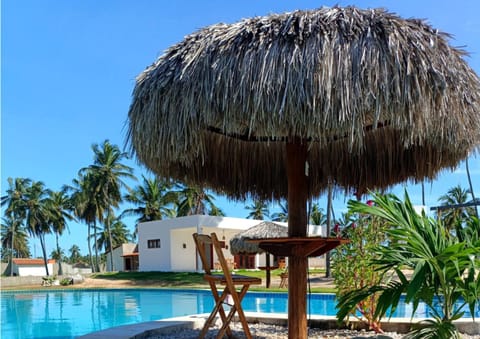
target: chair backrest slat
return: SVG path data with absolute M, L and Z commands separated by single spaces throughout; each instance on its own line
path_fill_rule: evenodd
M 217 255 L 218 260 L 224 273 L 229 272 L 229 266 L 224 256 L 221 246 L 220 242 L 217 237 L 216 233 L 212 233 L 211 236 L 212 243 L 214 248 Z
M 207 235 L 195 233 L 194 232 L 193 236 L 196 246 L 196 247 L 201 259 L 203 268 L 204 270 L 207 274 L 211 274 L 211 267 L 209 259 L 206 252 L 206 246 L 208 246 L 209 247 L 212 243 L 211 237 Z
M 234 288 L 234 284 L 229 267 L 225 258 L 219 241 L 216 235 L 216 233 L 211 233 L 211 237 L 212 243 L 217 255 L 219 261 L 222 268 L 223 274 L 228 286 L 230 286 L 230 288 Z
M 193 235 L 197 248 L 199 254 L 202 261 L 203 267 L 207 274 L 211 274 L 211 267 L 205 248 L 207 247 L 204 245 L 212 245 L 223 272 L 225 280 L 230 280 L 233 286 L 233 281 L 230 274 L 229 267 L 222 250 L 220 242 L 217 237 L 215 232 L 210 235 L 194 233 Z

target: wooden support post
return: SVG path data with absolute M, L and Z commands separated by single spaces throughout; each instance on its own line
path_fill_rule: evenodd
M 266 257 L 266 288 L 270 288 L 271 281 L 270 264 L 270 253 L 267 252 L 265 253 Z
M 286 145 L 286 163 L 288 182 L 288 233 L 289 237 L 305 237 L 307 234 L 307 221 L 308 177 L 306 173 L 307 149 L 307 145 L 301 143 L 301 139 L 297 139 Z M 307 339 L 307 326 L 306 303 L 307 281 L 308 257 L 298 256 L 289 256 L 289 263 L 288 290 L 288 337 L 292 339 Z

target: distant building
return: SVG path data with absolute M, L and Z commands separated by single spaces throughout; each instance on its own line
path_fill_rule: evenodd
M 110 252 L 106 252 L 106 267 L 107 271 L 138 271 L 139 264 L 138 259 L 139 258 L 138 251 L 138 246 L 133 243 L 125 243 L 114 248 L 112 253 L 113 259 L 113 267 L 111 261 Z
M 14 275 L 21 276 L 46 276 L 47 274 L 45 267 L 45 261 L 42 259 L 18 258 L 13 258 L 13 265 L 12 269 Z M 53 274 L 53 265 L 55 264 L 55 260 L 49 259 L 47 263 L 48 270 L 50 274 Z
M 138 245 L 139 271 L 198 271 L 202 269 L 196 250 L 192 234 L 197 233 L 208 234 L 215 232 L 224 247 L 224 256 L 228 261 L 235 262 L 237 268 L 243 267 L 230 252 L 229 248 L 230 240 L 234 235 L 251 227 L 258 225 L 263 220 L 259 220 L 201 215 L 188 216 L 142 223 L 138 223 Z M 255 255 L 251 267 L 243 268 L 253 268 L 265 265 L 265 255 Z M 309 235 L 325 235 L 322 226 L 310 226 Z M 323 265 L 323 259 L 311 258 L 310 267 L 318 267 Z M 216 256 L 210 247 L 209 252 L 212 268 L 215 268 Z
M 428 217 L 429 213 L 429 209 L 428 206 L 422 205 L 414 205 L 413 207 L 416 213 L 420 215 L 422 215 L 422 213 L 425 213 Z

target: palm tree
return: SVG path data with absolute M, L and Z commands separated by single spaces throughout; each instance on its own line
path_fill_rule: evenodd
M 267 203 L 264 201 L 259 200 L 255 200 L 252 205 L 246 207 L 246 209 L 251 211 L 247 217 L 247 218 L 251 219 L 260 220 L 264 220 L 264 219 L 269 217 L 269 211 Z
M 103 231 L 99 233 L 99 236 L 96 240 L 96 245 L 100 250 L 104 249 L 106 254 L 108 252 L 112 253 L 113 249 L 122 244 L 129 242 L 131 237 L 128 229 L 126 225 L 120 218 L 116 218 L 112 215 L 110 215 L 104 220 L 104 224 L 109 224 L 110 234 L 108 233 L 106 225 L 103 229 Z M 113 261 L 110 261 L 112 265 L 110 268 L 110 270 L 114 271 Z M 113 241 L 110 244 L 110 238 Z M 112 256 L 109 258 L 112 259 Z
M 173 206 L 175 202 L 175 198 L 170 194 L 168 194 L 173 185 L 166 180 L 160 181 L 155 177 L 150 179 L 142 175 L 143 180 L 143 184 L 136 187 L 125 195 L 124 196 L 124 200 L 138 206 L 134 208 L 125 209 L 119 217 L 134 215 L 138 216 L 136 223 L 158 220 L 162 220 L 165 217 L 175 217 L 176 212 Z M 134 235 L 136 238 L 137 230 L 137 226 L 136 224 Z
M 17 230 L 21 228 L 26 217 L 26 207 L 24 198 L 28 187 L 31 185 L 31 179 L 25 178 L 15 178 L 15 180 L 8 178 L 9 187 L 6 192 L 7 194 L 1 197 L 1 205 L 2 207 L 6 205 L 5 214 L 12 222 L 15 226 L 14 230 Z M 15 237 L 17 236 L 14 231 L 12 234 L 11 232 L 10 253 L 10 267 L 13 267 L 13 259 L 14 249 L 13 247 L 16 242 Z M 13 275 L 13 269 L 10 270 L 10 275 Z
M 223 210 L 218 207 L 215 205 L 211 205 L 209 210 L 208 210 L 207 214 L 211 216 L 226 216 Z
M 131 191 L 124 196 L 125 201 L 135 204 L 138 207 L 124 210 L 121 216 L 128 215 L 135 215 L 139 216 L 136 222 L 145 222 L 157 220 L 162 220 L 164 216 L 171 216 L 175 214 L 175 212 L 172 208 L 172 196 L 167 194 L 173 185 L 166 180 L 160 181 L 156 177 L 152 178 L 147 178 L 142 175 L 143 185 L 138 185 Z
M 201 214 L 208 214 L 208 209 L 213 210 L 218 209 L 214 204 L 215 198 L 211 195 L 206 192 L 202 187 L 198 186 L 185 186 L 179 191 L 175 192 L 178 199 L 177 216 L 185 216 Z
M 128 157 L 126 152 L 121 152 L 118 146 L 110 144 L 109 140 L 105 140 L 102 145 L 96 144 L 92 145 L 92 149 L 94 153 L 94 163 L 88 167 L 80 170 L 82 172 L 87 172 L 92 174 L 93 181 L 92 183 L 95 194 L 94 199 L 101 201 L 101 209 L 106 213 L 97 213 L 98 221 L 103 222 L 104 218 L 112 214 L 112 208 L 118 208 L 120 203 L 123 201 L 121 192 L 121 188 L 130 189 L 122 179 L 126 178 L 136 180 L 136 178 L 133 174 L 133 169 L 121 162 Z M 109 236 L 109 243 L 113 243 L 109 224 L 107 221 L 106 225 Z M 113 263 L 113 255 L 110 250 L 111 259 Z M 96 255 L 98 259 L 98 251 L 96 246 Z
M 78 261 L 81 257 L 80 249 L 78 245 L 72 245 L 70 249 L 69 248 L 70 258 L 69 256 L 70 263 L 73 263 L 78 262 Z
M 91 241 L 91 229 L 96 229 L 97 215 L 103 216 L 103 204 L 97 198 L 93 185 L 94 182 L 92 173 L 88 173 L 84 174 L 80 173 L 78 179 L 73 179 L 73 186 L 67 186 L 63 188 L 68 191 L 72 191 L 71 197 L 70 197 L 75 216 L 86 223 L 88 229 L 87 242 L 89 254 L 90 264 L 93 271 L 98 271 L 98 252 L 96 248 L 95 264 L 92 257 Z
M 19 221 L 8 216 L 3 218 L 2 217 L 1 230 L 1 245 L 3 250 L 2 253 L 2 259 L 8 258 L 11 264 L 11 258 L 26 258 L 30 257 L 30 250 L 28 244 L 28 234 L 27 234 Z
M 72 208 L 71 200 L 66 194 L 65 190 L 55 192 L 53 191 L 49 192 L 48 207 L 50 211 L 50 217 L 49 222 L 51 229 L 55 235 L 56 241 L 56 253 L 60 254 L 62 251 L 59 245 L 59 238 L 68 227 L 67 222 L 75 219 L 69 212 Z M 58 259 L 59 269 L 58 274 L 63 276 L 62 261 L 62 257 L 63 256 L 59 255 L 57 261 Z
M 46 189 L 44 183 L 39 181 L 33 182 L 27 190 L 25 195 L 26 213 L 26 229 L 29 234 L 39 239 L 43 255 L 46 273 L 47 277 L 49 274 L 45 238 L 45 234 L 50 233 L 49 221 L 51 217 L 51 212 L 48 205 L 48 198 L 49 190 Z
M 288 222 L 288 202 L 286 201 L 282 205 L 281 201 L 279 204 L 280 210 L 280 212 L 273 213 L 271 216 L 272 220 L 273 221 L 284 222 Z
M 59 262 L 59 263 L 65 260 L 64 250 L 60 248 L 58 249 L 52 250 L 51 255 L 51 257 Z M 59 275 L 62 275 L 62 273 L 60 273 L 60 267 L 59 269 Z
M 319 207 L 318 203 L 312 205 L 312 209 L 310 215 L 310 223 L 313 225 L 317 225 L 321 226 L 326 224 L 326 221 L 327 217 L 322 208 Z
M 471 216 L 475 215 L 475 210 L 471 207 L 453 207 L 454 205 L 463 204 L 469 201 L 470 190 L 464 189 L 459 185 L 451 188 L 446 194 L 439 197 L 438 199 L 442 206 L 452 206 L 452 208 L 447 208 L 444 213 L 439 214 L 444 226 L 450 232 L 455 228 L 457 236 L 461 234 L 460 230 L 464 221 L 468 219 Z

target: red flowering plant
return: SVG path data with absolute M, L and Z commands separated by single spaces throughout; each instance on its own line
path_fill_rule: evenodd
M 380 221 L 380 219 L 373 216 L 353 213 L 349 211 L 344 215 L 342 220 L 335 225 L 332 236 L 348 238 L 349 242 L 338 247 L 332 254 L 332 270 L 337 290 L 336 295 L 338 301 L 350 292 L 380 284 L 384 280 L 382 276 L 371 263 L 375 255 L 374 248 L 379 244 L 385 241 L 385 223 Z M 370 330 L 373 330 L 378 333 L 382 333 L 380 318 L 375 316 L 378 297 L 377 293 L 372 295 L 351 307 L 349 316 L 357 318 L 366 324 Z M 374 203 L 370 200 L 366 203 L 370 206 Z

